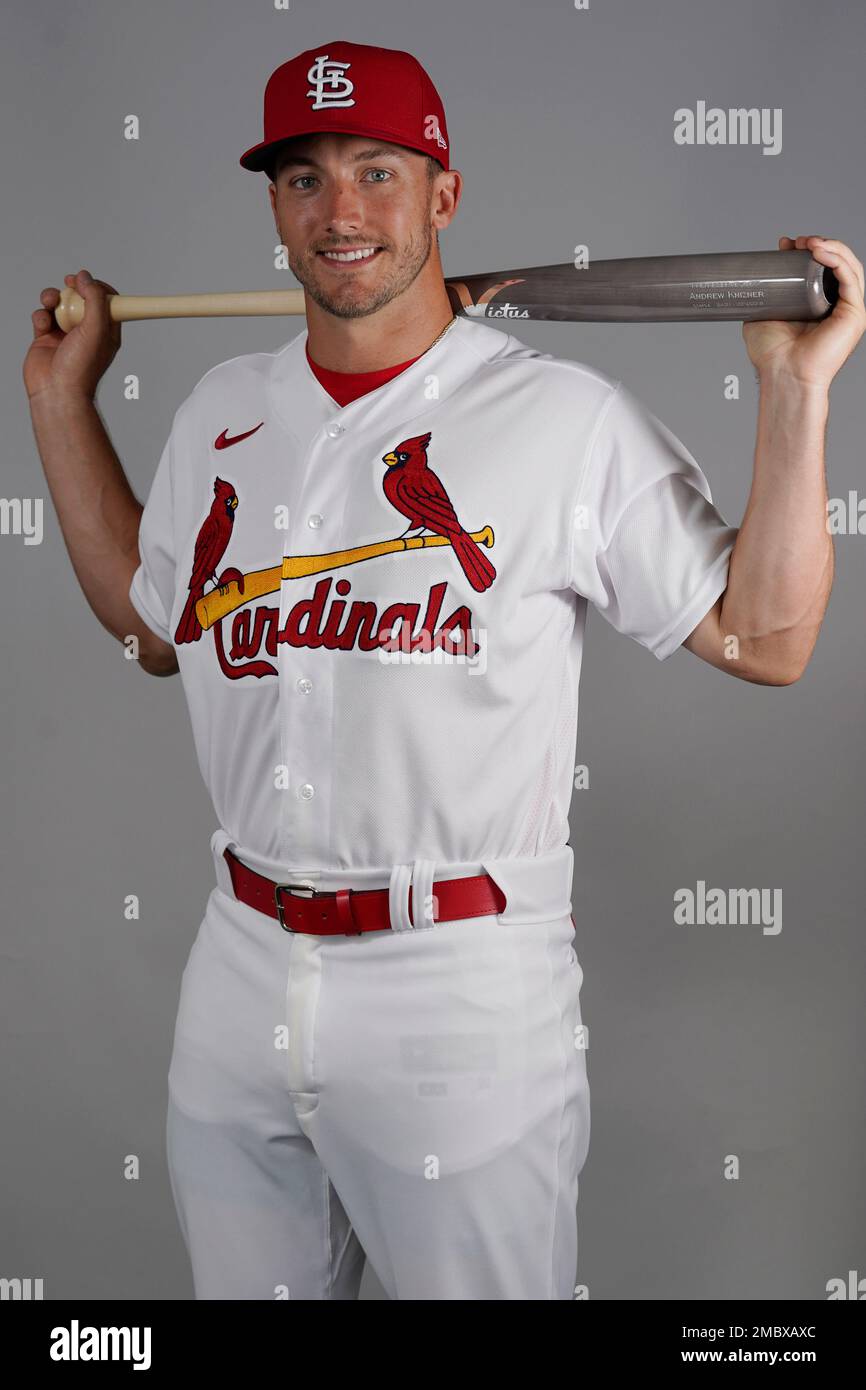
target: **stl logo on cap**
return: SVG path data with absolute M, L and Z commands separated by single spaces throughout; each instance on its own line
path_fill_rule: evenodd
M 314 85 L 305 95 L 316 98 L 311 109 L 316 110 L 338 107 L 350 107 L 356 105 L 351 94 L 354 90 L 354 85 L 345 75 L 345 71 L 352 65 L 348 62 L 340 62 L 330 59 L 327 54 L 317 55 L 313 65 L 307 73 L 307 80 Z

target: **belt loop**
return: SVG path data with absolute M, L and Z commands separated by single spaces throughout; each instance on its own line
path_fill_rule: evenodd
M 344 932 L 346 935 L 360 934 L 360 929 L 356 924 L 353 916 L 351 904 L 351 890 L 337 890 L 335 897 L 337 915 Z
M 408 891 L 412 876 L 412 867 L 407 864 L 393 864 L 389 884 L 389 912 L 392 931 L 412 930 L 413 924 L 409 917 L 408 908 Z
M 412 872 L 411 887 L 412 915 L 414 926 L 431 926 L 435 923 L 437 915 L 437 906 L 433 892 L 434 873 L 436 861 L 421 859 L 417 859 L 414 863 Z
M 234 884 L 229 862 L 225 856 L 225 852 L 227 848 L 233 849 L 235 843 L 222 827 L 218 827 L 211 836 L 211 848 L 214 864 L 216 881 L 219 888 L 229 897 L 235 896 Z

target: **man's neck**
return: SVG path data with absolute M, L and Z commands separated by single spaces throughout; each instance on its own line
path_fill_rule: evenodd
M 383 370 L 419 356 L 427 350 L 451 322 L 453 311 L 443 280 L 440 294 L 431 296 L 429 304 L 404 304 L 407 296 L 402 295 L 372 314 L 359 318 L 340 318 L 326 311 L 305 295 L 307 309 L 308 351 L 313 361 L 328 370 L 345 373 L 365 373 Z

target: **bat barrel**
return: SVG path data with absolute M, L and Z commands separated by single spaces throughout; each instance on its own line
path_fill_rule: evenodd
M 453 309 L 464 316 L 490 319 L 633 322 L 694 321 L 817 320 L 830 312 L 839 295 L 837 278 L 805 249 L 628 258 L 598 261 L 581 270 L 570 264 L 495 272 L 446 282 Z

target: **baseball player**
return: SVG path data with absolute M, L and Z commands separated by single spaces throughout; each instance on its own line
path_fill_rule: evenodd
M 277 349 L 238 356 L 210 368 L 177 410 L 143 511 L 133 496 L 92 402 L 98 381 L 121 343 L 105 306 L 113 287 L 79 272 L 86 319 L 64 339 L 52 322 L 58 289 L 44 290 L 25 370 L 37 440 L 76 572 L 98 617 L 119 640 L 138 637 L 141 664 L 151 675 L 181 674 L 201 771 L 214 803 L 214 883 L 183 975 L 169 1079 L 167 1137 L 170 1177 L 198 1299 L 356 1299 L 366 1256 L 390 1299 L 571 1299 L 576 1286 L 578 1182 L 590 1140 L 589 1096 L 568 840 L 583 637 L 588 605 L 662 661 L 681 647 L 750 682 L 789 685 L 808 663 L 829 593 L 833 553 L 825 525 L 822 440 L 829 380 L 863 333 L 863 267 L 841 242 L 797 237 L 838 274 L 841 299 L 832 319 L 818 325 L 748 324 L 747 344 L 763 388 L 753 492 L 739 530 L 720 516 L 701 468 L 681 442 L 623 384 L 585 364 L 538 351 L 479 318 L 455 317 L 444 282 L 437 235 L 455 216 L 461 192 L 441 100 L 425 70 L 407 53 L 340 41 L 312 48 L 278 67 L 266 84 L 263 139 L 240 158 L 244 169 L 266 172 L 277 233 L 306 298 L 306 329 Z

